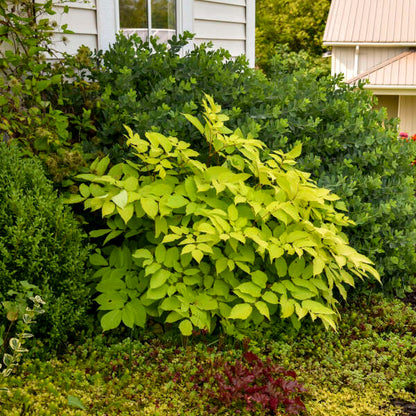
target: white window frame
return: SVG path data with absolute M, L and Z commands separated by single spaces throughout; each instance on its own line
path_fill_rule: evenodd
M 109 46 L 115 42 L 116 34 L 120 31 L 119 14 L 119 0 L 96 0 L 97 8 L 98 49 L 106 50 Z M 176 33 L 181 34 L 185 31 L 193 32 L 193 0 L 176 0 Z

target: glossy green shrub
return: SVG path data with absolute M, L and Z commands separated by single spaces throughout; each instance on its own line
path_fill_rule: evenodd
M 218 98 L 223 108 L 234 113 L 236 118 L 244 119 L 244 123 L 239 123 L 239 127 L 246 133 L 255 130 L 255 122 L 249 119 L 245 113 L 262 100 L 264 75 L 260 72 L 249 68 L 245 57 L 239 57 L 232 60 L 229 52 L 225 50 L 211 50 L 208 45 L 197 46 L 183 56 L 179 53 L 192 36 L 187 33 L 169 42 L 169 46 L 153 41 L 151 46 L 136 36 L 126 37 L 118 34 L 117 41 L 107 51 L 91 54 L 88 58 L 91 65 L 86 64 L 86 74 L 91 83 L 98 86 L 98 91 L 86 94 L 85 99 L 91 109 L 91 117 L 95 122 L 96 132 L 93 139 L 84 141 L 84 148 L 89 152 L 103 151 L 111 155 L 112 160 L 121 161 L 128 151 L 124 138 L 124 124 L 143 135 L 148 131 L 157 131 L 166 135 L 173 135 L 192 143 L 197 142 L 203 155 L 207 151 L 206 146 L 197 131 L 179 115 L 183 113 L 201 113 L 201 103 L 205 92 Z M 67 94 L 71 94 L 72 85 L 68 85 Z
M 88 57 L 91 63 L 98 58 L 99 66 L 91 71 L 91 80 L 99 86 L 95 94 L 86 94 L 85 100 L 91 108 L 91 116 L 97 131 L 84 140 L 84 149 L 93 152 L 102 151 L 110 154 L 113 161 L 120 161 L 130 152 L 123 138 L 125 124 L 141 135 L 148 131 L 155 131 L 185 140 L 197 148 L 203 161 L 208 152 L 208 146 L 195 129 L 181 117 L 181 113 L 196 114 L 201 112 L 200 103 L 204 92 L 213 95 L 229 117 L 229 126 L 264 141 L 269 148 L 289 151 L 298 140 L 302 142 L 303 152 L 298 161 L 300 169 L 310 172 L 319 185 L 332 190 L 345 201 L 349 215 L 357 226 L 345 229 L 351 245 L 374 261 L 382 277 L 383 286 L 376 285 L 374 289 L 401 293 L 414 282 L 416 233 L 416 201 L 413 196 L 415 185 L 415 171 L 410 164 L 414 157 L 415 151 L 413 143 L 398 143 L 395 123 L 387 122 L 385 112 L 372 110 L 374 99 L 361 85 L 355 88 L 345 85 L 340 78 L 335 79 L 325 75 L 306 54 L 289 53 L 283 47 L 268 65 L 268 78 L 262 73 L 249 68 L 243 58 L 231 62 L 226 51 L 210 51 L 203 45 L 180 57 L 178 51 L 186 40 L 182 39 L 172 43 L 171 49 L 155 44 L 152 50 L 137 38 L 125 38 L 120 36 L 109 51 Z
M 285 56 L 277 56 L 272 64 L 271 80 L 276 85 L 274 90 L 277 118 L 267 109 L 268 115 L 260 138 L 272 148 L 283 148 L 300 140 L 303 145 L 303 154 L 299 161 L 301 167 L 312 174 L 319 184 L 337 193 L 346 203 L 349 215 L 358 226 L 346 230 L 352 246 L 373 260 L 382 278 L 384 290 L 402 293 L 414 283 L 416 262 L 415 248 L 416 238 L 416 200 L 414 196 L 416 172 L 411 165 L 416 149 L 414 143 L 407 143 L 397 139 L 398 134 L 395 120 L 387 121 L 385 111 L 372 110 L 375 101 L 370 92 L 365 90 L 363 84 L 354 87 L 344 84 L 340 78 L 321 76 L 320 72 L 304 66 L 305 60 L 295 64 L 296 55 L 291 57 L 292 73 L 286 70 L 288 63 Z M 272 124 L 281 125 L 281 119 L 287 119 L 287 127 L 278 133 Z
M 349 246 L 340 228 L 351 225 L 351 221 L 333 206 L 338 197 L 327 190 L 317 187 L 307 174 L 294 168 L 294 158 L 300 154 L 300 144 L 287 154 L 275 150 L 263 159 L 264 144 L 250 136 L 244 137 L 240 130 L 232 131 L 223 125 L 227 118 L 209 96 L 204 103 L 205 127 L 193 115 L 186 116 L 209 143 L 210 152 L 206 164 L 198 161 L 198 154 L 185 142 L 153 132 L 142 139 L 128 128 L 128 144 L 132 147 L 135 158 L 109 168 L 109 157 L 92 163 L 91 173 L 79 175 L 78 179 L 90 181 L 79 186 L 80 195 L 73 195 L 70 202 L 85 200 L 85 208 L 100 212 L 108 227 L 91 232 L 92 237 L 106 236 L 104 245 L 112 240 L 118 242 L 91 256 L 91 263 L 101 268 L 96 272 L 99 309 L 105 312 L 100 321 L 105 331 L 118 327 L 122 322 L 129 327 L 144 326 L 149 316 L 160 319 L 166 323 L 178 322 L 183 335 L 191 335 L 194 327 L 213 331 L 219 321 L 228 333 L 237 334 L 239 330 L 259 325 L 265 318 L 271 320 L 274 315 L 289 318 L 296 327 L 307 314 L 314 321 L 317 317 L 327 326 L 335 327 L 337 312 L 335 291 L 346 297 L 345 285 L 354 286 L 353 274 L 361 278 L 368 274 L 378 277 L 369 260 Z
M 0 301 L 4 300 L 9 290 L 20 291 L 19 281 L 26 281 L 37 286 L 46 302 L 45 309 L 47 313 L 39 318 L 39 323 L 35 328 L 34 334 L 50 347 L 54 348 L 66 342 L 84 322 L 86 309 L 89 302 L 89 290 L 86 286 L 87 279 L 86 264 L 89 253 L 85 238 L 73 216 L 54 191 L 52 185 L 46 178 L 39 162 L 33 159 L 23 159 L 15 146 L 6 146 L 3 142 L 0 146 Z

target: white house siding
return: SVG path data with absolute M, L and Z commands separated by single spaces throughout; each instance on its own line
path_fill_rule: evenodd
M 54 40 L 55 46 L 58 51 L 75 54 L 81 45 L 85 45 L 93 50 L 97 48 L 98 44 L 97 15 L 96 17 L 96 0 L 91 0 L 87 1 L 79 0 L 74 3 L 65 3 L 69 8 L 68 13 L 64 13 L 64 7 L 58 3 L 54 8 L 56 10 L 56 14 L 50 17 L 51 21 L 56 21 L 59 27 L 67 23 L 67 29 L 73 31 L 73 34 L 63 34 L 59 31 L 54 33 Z
M 340 74 L 340 73 L 344 74 L 344 79 L 347 80 L 354 76 L 355 47 L 333 47 L 332 52 L 332 74 Z
M 250 0 L 230 0 L 226 1 L 214 0 L 195 0 L 193 6 L 193 32 L 196 34 L 194 40 L 194 44 L 200 44 L 205 42 L 212 41 L 215 48 L 224 48 L 230 51 L 233 57 L 243 54 L 249 55 L 248 50 L 250 40 L 247 25 L 250 25 L 250 19 L 246 18 Z
M 212 41 L 214 48 L 226 48 L 234 57 L 245 53 L 252 67 L 254 66 L 255 56 L 254 52 L 255 24 L 255 0 L 178 0 L 178 31 L 188 30 L 195 34 L 194 44 L 200 44 L 204 42 Z M 62 34 L 57 31 L 54 36 L 58 50 L 74 54 L 82 44 L 94 49 L 107 49 L 110 44 L 114 42 L 116 32 L 119 30 L 117 0 L 78 0 L 74 2 L 64 2 L 69 8 L 69 13 L 63 13 L 63 6 L 58 3 L 55 7 L 57 14 L 51 17 L 60 25 L 68 24 L 68 29 L 73 31 L 73 34 Z
M 416 96 L 400 96 L 399 101 L 399 110 L 400 126 L 400 130 L 408 133 L 411 135 L 416 134 Z
M 391 47 L 390 48 L 384 47 L 360 47 L 358 54 L 358 74 L 363 72 L 391 58 L 400 54 L 404 50 L 403 48 Z

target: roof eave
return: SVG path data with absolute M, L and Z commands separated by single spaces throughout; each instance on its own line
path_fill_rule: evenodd
M 324 41 L 323 44 L 325 46 L 347 46 L 351 47 L 358 46 L 362 46 L 383 47 L 416 47 L 416 42 L 372 42 L 350 41 Z
M 364 88 L 372 91 L 376 95 L 390 95 L 411 96 L 416 96 L 416 85 L 409 86 L 397 85 L 376 85 L 366 84 Z

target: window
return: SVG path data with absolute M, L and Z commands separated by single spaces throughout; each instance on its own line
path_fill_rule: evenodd
M 169 40 L 176 32 L 177 25 L 176 8 L 176 0 L 119 0 L 119 20 L 120 28 L 124 33 L 129 34 L 135 33 L 145 40 L 150 36 L 157 36 L 163 42 Z

